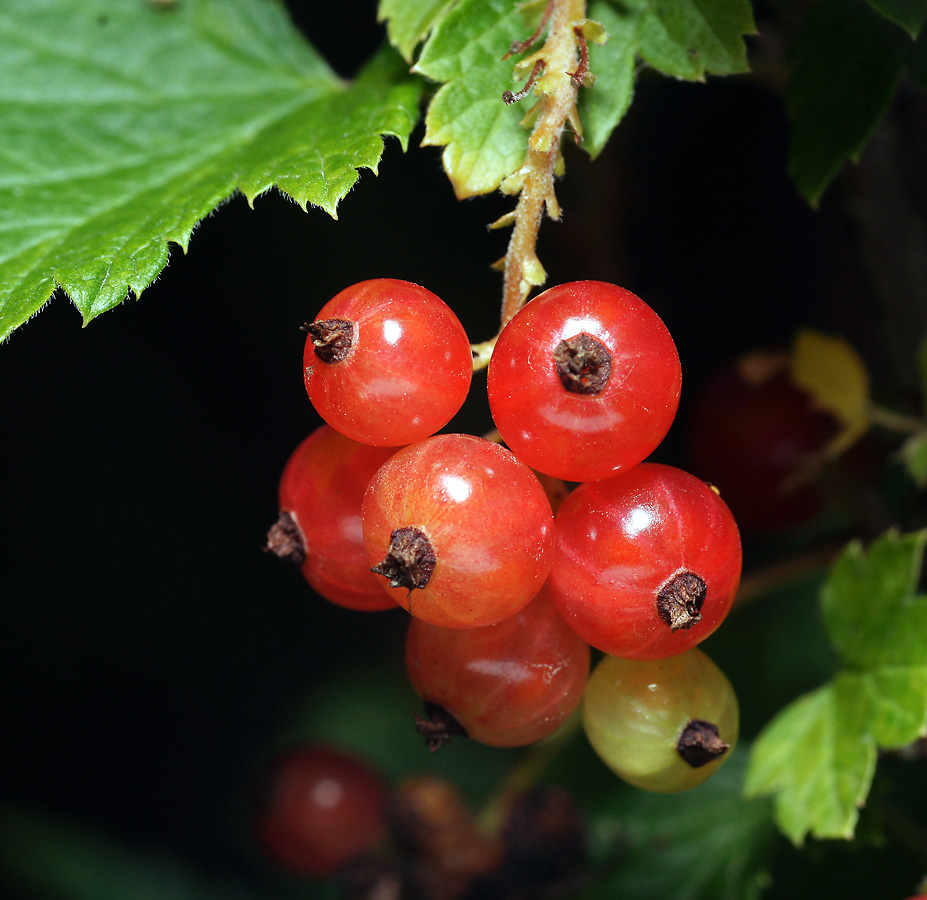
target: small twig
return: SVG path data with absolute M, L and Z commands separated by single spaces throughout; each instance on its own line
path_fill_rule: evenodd
M 869 421 L 873 424 L 894 432 L 906 434 L 915 434 L 927 431 L 927 421 L 916 417 L 896 412 L 871 403 L 867 409 Z
M 539 38 L 542 32 L 549 22 L 553 10 L 554 0 L 547 0 L 545 11 L 537 28 L 533 34 L 527 39 L 523 41 L 518 41 L 511 43 L 509 51 L 501 58 L 504 60 L 510 58 L 512 55 L 520 53 L 532 46 Z
M 782 586 L 801 579 L 822 574 L 829 568 L 843 548 L 843 544 L 829 543 L 824 545 L 774 562 L 745 574 L 741 582 L 733 609 L 741 610 L 746 606 Z
M 543 59 L 539 59 L 535 64 L 524 87 L 519 92 L 514 92 L 507 90 L 502 93 L 502 99 L 508 106 L 523 99 L 531 92 L 537 80 L 545 70 L 546 64 Z
M 578 39 L 580 51 L 580 64 L 574 72 L 566 72 L 570 77 L 572 85 L 578 90 L 582 87 L 589 72 L 588 45 L 583 30 L 580 26 L 575 26 L 573 30 Z
M 519 193 L 515 211 L 500 220 L 495 226 L 513 224 L 513 230 L 504 261 L 503 292 L 500 331 L 525 303 L 532 288 L 545 283 L 546 274 L 536 255 L 537 236 L 544 214 L 559 220 L 560 212 L 554 189 L 554 178 L 561 162 L 561 135 L 568 122 L 578 137 L 581 133 L 576 108 L 577 93 L 581 84 L 589 83 L 588 50 L 584 29 L 576 23 L 585 22 L 586 0 L 549 0 L 539 29 L 525 42 L 516 42 L 508 55 L 532 45 L 549 22 L 548 35 L 543 46 L 532 56 L 518 63 L 522 70 L 532 65 L 531 74 L 524 88 L 517 92 L 507 91 L 502 95 L 505 103 L 514 103 L 533 92 L 539 97 L 526 118 L 534 121 L 524 162 L 512 177 L 515 183 L 510 193 Z M 472 346 L 474 371 L 487 367 L 495 343 L 494 339 Z

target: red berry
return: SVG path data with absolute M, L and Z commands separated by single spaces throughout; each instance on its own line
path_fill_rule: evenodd
M 261 848 L 274 863 L 296 874 L 315 877 L 332 875 L 352 858 L 372 848 L 385 832 L 386 790 L 379 776 L 369 767 L 354 757 L 334 749 L 320 746 L 302 746 L 285 751 L 272 764 L 264 775 L 254 821 L 255 838 Z
M 328 424 L 355 441 L 382 446 L 397 446 L 420 440 L 438 431 L 457 413 L 466 398 L 472 375 L 472 356 L 467 335 L 453 311 L 438 296 L 413 283 L 392 279 L 375 279 L 356 284 L 339 293 L 323 307 L 313 323 L 305 327 L 309 333 L 304 352 L 305 387 L 316 410 Z
M 522 611 L 495 625 L 468 629 L 447 629 L 413 618 L 409 626 L 405 651 L 406 667 L 412 686 L 424 701 L 433 721 L 420 726 L 434 750 L 455 730 L 444 727 L 448 713 L 470 738 L 496 747 L 513 747 L 533 743 L 554 733 L 580 703 L 589 671 L 590 648 L 561 618 L 544 588 Z
M 361 504 L 366 487 L 380 466 L 396 452 L 396 447 L 374 447 L 351 440 L 324 424 L 303 441 L 292 454 L 284 468 L 279 487 L 281 517 L 268 536 L 268 549 L 300 565 L 303 575 L 315 591 L 327 600 L 350 609 L 370 611 L 394 608 L 395 604 L 385 595 L 376 576 L 371 571 L 364 546 L 361 522 Z
M 553 547 L 553 515 L 545 492 L 534 473 L 509 451 L 487 440 L 469 435 L 438 435 L 400 450 L 379 470 L 367 489 L 362 508 L 363 532 L 369 560 L 381 577 L 383 586 L 401 607 L 432 624 L 453 628 L 491 625 L 519 612 L 540 589 L 549 571 Z
M 698 644 L 718 627 L 733 603 L 741 571 L 741 547 L 738 529 L 729 509 L 710 485 L 683 471 L 664 465 L 644 463 L 613 478 L 580 485 L 562 504 L 556 518 L 557 545 L 548 587 L 563 617 L 586 641 L 611 656 L 652 660 L 678 654 Z
M 701 389 L 694 403 L 687 433 L 692 472 L 717 484 L 742 529 L 758 533 L 781 531 L 809 521 L 821 508 L 821 501 L 812 483 L 798 483 L 802 466 L 834 437 L 839 427 L 833 417 L 813 407 L 810 397 L 788 379 L 788 356 L 754 352 L 716 373 Z
M 625 289 L 604 282 L 583 281 L 554 286 L 528 303 L 504 328 L 493 351 L 488 372 L 488 391 L 492 416 L 506 444 L 531 468 L 572 482 L 604 479 L 640 462 L 654 450 L 670 428 L 678 406 L 681 380 L 680 365 L 674 342 L 662 321 L 648 305 Z

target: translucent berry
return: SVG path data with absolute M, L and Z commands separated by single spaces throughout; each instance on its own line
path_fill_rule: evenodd
M 590 677 L 583 703 L 583 724 L 590 743 L 604 762 L 620 777 L 632 785 L 652 791 L 668 793 L 686 790 L 703 782 L 721 766 L 737 743 L 739 723 L 738 703 L 731 684 L 717 666 L 701 650 L 695 649 L 671 658 L 656 660 L 630 660 L 606 656 L 598 663 Z
M 386 788 L 378 774 L 357 758 L 334 748 L 310 745 L 287 749 L 275 759 L 264 774 L 260 788 L 253 825 L 256 842 L 272 862 L 295 874 L 314 877 L 324 877 L 334 874 L 354 857 L 373 848 L 384 835 L 386 826 Z
M 733 603 L 739 583 L 742 559 L 739 531 L 730 512 L 713 487 L 678 468 L 652 463 L 643 463 L 612 478 L 580 485 L 563 501 L 556 518 L 556 550 L 548 586 L 562 616 L 591 645 L 610 655 L 641 659 L 657 658 L 681 653 L 702 641 L 720 625 Z
M 462 734 L 483 743 L 500 747 L 513 747 L 533 743 L 554 733 L 579 705 L 589 672 L 589 647 L 561 618 L 544 588 L 523 610 L 495 625 L 465 629 L 447 629 L 413 618 L 408 629 L 405 651 L 406 668 L 412 685 L 424 702 L 430 721 L 421 720 L 419 729 L 435 750 L 454 734 Z
M 472 358 L 468 338 L 457 316 L 437 295 L 413 283 L 392 279 L 375 279 L 358 283 L 340 292 L 322 308 L 314 322 L 305 326 L 308 333 L 304 355 L 305 386 L 311 402 L 324 420 L 338 431 L 359 442 L 383 446 L 405 445 L 436 433 L 457 413 L 467 396 L 472 374 Z
M 549 572 L 553 548 L 553 515 L 544 489 L 532 471 L 507 450 L 487 440 L 469 435 L 438 435 L 400 450 L 379 470 L 367 489 L 362 508 L 363 532 L 369 561 L 394 601 L 424 621 L 452 629 L 495 624 L 518 612 L 537 594 Z
M 279 486 L 280 517 L 268 535 L 268 549 L 298 565 L 309 584 L 319 595 L 336 604 L 350 609 L 370 611 L 394 608 L 395 604 L 384 593 L 375 575 L 371 571 L 364 545 L 361 523 L 361 504 L 367 486 L 379 467 L 395 453 L 397 448 L 365 445 L 345 437 L 327 425 L 323 425 L 302 441 L 286 463 Z
M 640 462 L 658 446 L 672 424 L 679 401 L 681 379 L 679 358 L 674 342 L 662 321 L 648 305 L 625 289 L 604 282 L 582 281 L 555 286 L 532 300 L 504 327 L 493 352 L 487 376 L 491 414 L 506 444 L 530 467 L 565 480 L 580 481 L 604 479 Z

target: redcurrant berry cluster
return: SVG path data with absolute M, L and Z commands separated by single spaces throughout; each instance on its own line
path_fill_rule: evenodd
M 301 443 L 286 466 L 280 486 L 281 517 L 268 536 L 270 549 L 297 562 L 315 591 L 337 604 L 366 611 L 401 606 L 412 615 L 406 646 L 407 672 L 429 715 L 418 724 L 434 749 L 456 732 L 495 746 L 519 746 L 540 740 L 556 731 L 585 698 L 583 721 L 592 746 L 622 778 L 653 790 L 676 791 L 692 786 L 716 770 L 737 738 L 737 704 L 728 681 L 696 646 L 719 626 L 733 603 L 741 571 L 740 537 L 732 515 L 713 487 L 675 467 L 643 462 L 665 437 L 678 408 L 682 372 L 674 341 L 656 313 L 633 293 L 611 284 L 587 280 L 553 287 L 530 302 L 502 329 L 489 362 L 487 397 L 502 443 L 466 434 L 436 434 L 460 409 L 469 391 L 473 366 L 469 339 L 453 311 L 435 294 L 409 282 L 378 278 L 341 291 L 308 326 L 304 365 L 307 394 L 326 424 Z M 565 482 L 579 482 L 553 512 L 551 498 Z M 590 646 L 606 655 L 589 677 Z

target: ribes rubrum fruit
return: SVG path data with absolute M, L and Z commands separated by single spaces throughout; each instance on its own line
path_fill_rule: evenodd
M 513 747 L 533 743 L 554 733 L 580 703 L 588 676 L 590 652 L 587 644 L 563 621 L 544 588 L 523 610 L 497 624 L 467 629 L 447 629 L 413 618 L 409 626 L 405 648 L 406 669 L 412 685 L 424 702 L 432 722 L 419 725 L 434 750 L 460 726 L 469 738 L 494 746 Z
M 739 723 L 738 702 L 729 681 L 708 656 L 697 648 L 680 655 L 661 660 L 631 660 L 605 656 L 591 673 L 583 703 L 583 724 L 590 743 L 601 758 L 620 778 L 637 787 L 663 793 L 683 791 L 702 783 L 722 765 L 737 742 Z
M 353 857 L 372 848 L 386 832 L 386 788 L 377 772 L 351 754 L 326 746 L 305 745 L 287 749 L 274 759 L 264 774 L 257 801 L 253 826 L 256 841 L 265 854 L 276 864 L 295 874 L 314 877 L 325 877 L 333 874 Z
M 664 657 L 686 651 L 710 635 L 727 615 L 738 589 L 742 560 L 739 533 L 731 513 L 716 492 L 704 482 L 679 469 L 661 464 L 643 463 L 610 479 L 582 484 L 563 501 L 556 518 L 556 550 L 548 584 L 556 605 L 568 623 L 591 645 L 610 655 L 641 659 Z
M 369 611 L 389 609 L 395 606 L 384 594 L 375 575 L 370 572 L 361 526 L 361 504 L 367 485 L 380 466 L 396 452 L 396 447 L 378 447 L 357 443 L 324 424 L 302 441 L 286 463 L 280 482 L 278 494 L 280 517 L 268 536 L 268 549 L 300 566 L 303 575 L 316 592 L 333 603 L 351 609 Z
M 528 302 L 503 329 L 493 350 L 488 373 L 488 392 L 492 416 L 506 444 L 531 468 L 570 481 L 601 480 L 639 463 L 654 450 L 666 434 L 678 408 L 681 380 L 680 362 L 674 342 L 662 321 L 644 301 L 625 289 L 600 281 L 579 281 L 553 287 Z
M 381 278 L 360 282 L 340 292 L 321 309 L 314 322 L 305 326 L 308 333 L 304 355 L 305 388 L 316 410 L 329 425 L 358 442 L 384 446 L 396 446 L 418 441 L 438 431 L 458 412 L 468 393 L 472 374 L 472 356 L 466 332 L 454 312 L 435 294 L 411 282 Z
M 547 495 L 534 473 L 506 449 L 490 441 L 470 435 L 437 435 L 398 451 L 379 470 L 367 488 L 362 507 L 362 525 L 368 557 L 394 601 L 425 622 L 451 628 L 491 625 L 517 613 L 538 593 L 550 569 L 553 547 L 553 516 Z

